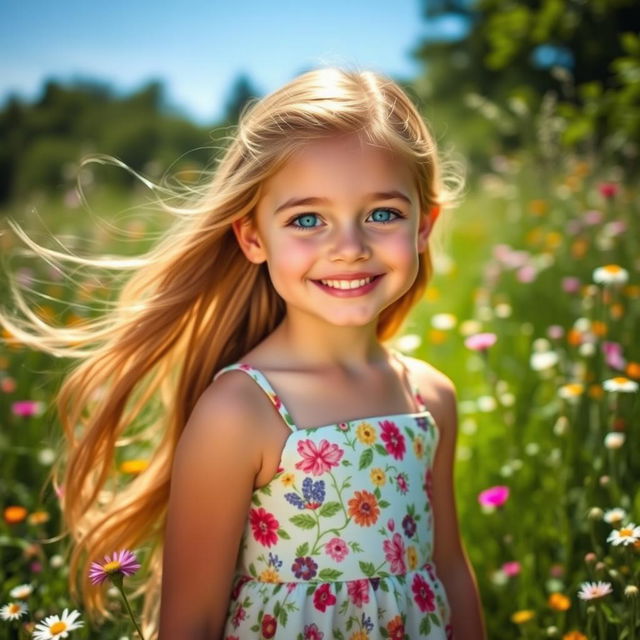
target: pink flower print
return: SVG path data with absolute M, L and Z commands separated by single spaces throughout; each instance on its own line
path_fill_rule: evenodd
M 340 422 L 342 423 L 338 423 L 338 428 L 342 431 L 347 431 L 349 428 L 349 424 L 346 422 Z
M 429 585 L 419 573 L 415 573 L 412 583 L 412 590 L 414 594 L 414 599 L 419 608 L 423 612 L 431 612 L 435 610 L 435 594 Z
M 425 563 L 424 568 L 427 572 L 431 580 L 435 582 L 436 578 L 436 577 L 433 565 L 430 563 Z
M 406 450 L 405 439 L 394 422 L 390 421 L 381 421 L 381 437 L 385 444 L 387 451 L 397 460 L 402 460 Z
M 326 543 L 325 547 L 325 551 L 331 558 L 337 562 L 342 562 L 350 550 L 345 542 L 345 541 L 338 537 L 334 537 Z
M 408 490 L 408 486 L 407 477 L 405 473 L 402 472 L 397 476 L 396 481 L 397 487 L 401 494 L 406 494 Z
M 347 586 L 348 595 L 353 604 L 358 607 L 362 607 L 364 603 L 369 603 L 369 581 L 366 579 L 358 579 L 354 580 L 348 581 Z
M 383 546 L 386 560 L 391 564 L 391 572 L 395 574 L 401 574 L 406 572 L 405 558 L 405 548 L 404 541 L 400 533 L 395 532 L 391 540 L 384 540 Z
M 322 474 L 339 464 L 344 452 L 338 445 L 329 443 L 326 439 L 321 440 L 318 446 L 310 439 L 306 439 L 299 442 L 296 449 L 303 459 L 296 463 L 295 467 L 307 473 L 317 476 Z
M 390 518 L 387 523 L 387 527 L 392 533 L 395 529 L 395 523 L 393 518 Z
M 331 587 L 330 583 L 325 583 L 315 590 L 313 599 L 314 605 L 316 609 L 323 612 L 326 611 L 327 607 L 336 603 L 336 597 L 331 591 Z
M 304 640 L 323 640 L 324 636 L 324 633 L 320 631 L 315 623 L 309 625 L 305 625 L 304 630 Z
M 433 476 L 432 471 L 430 467 L 426 467 L 423 486 L 422 488 L 426 492 L 429 502 L 432 502 L 433 498 L 433 493 L 432 486 Z
M 245 620 L 246 616 L 246 611 L 242 605 L 238 603 L 235 611 L 232 617 L 232 624 L 234 628 L 238 627 L 241 621 Z
M 255 540 L 261 544 L 268 547 L 274 545 L 278 540 L 277 532 L 279 525 L 279 521 L 270 513 L 261 507 L 257 509 L 251 509 L 249 516 L 253 535 Z

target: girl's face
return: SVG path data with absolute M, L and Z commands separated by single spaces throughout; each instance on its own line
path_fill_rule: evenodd
M 403 295 L 413 285 L 418 269 L 418 253 L 425 249 L 431 225 L 428 215 L 420 215 L 417 190 L 407 167 L 392 158 L 389 152 L 359 142 L 355 135 L 309 143 L 266 182 L 256 210 L 255 223 L 235 222 L 233 227 L 241 247 L 248 259 L 256 263 L 266 261 L 273 286 L 286 303 L 288 315 L 295 310 L 321 318 L 334 325 L 355 326 L 376 322 L 381 311 Z M 366 279 L 367 284 L 346 291 L 339 287 Z M 327 286 L 320 280 L 331 281 Z

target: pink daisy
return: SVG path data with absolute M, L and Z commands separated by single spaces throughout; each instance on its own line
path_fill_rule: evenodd
M 342 562 L 350 550 L 345 542 L 345 541 L 338 537 L 334 537 L 326 543 L 325 547 L 325 551 L 331 558 L 337 562 Z
M 362 607 L 364 603 L 369 603 L 369 581 L 366 579 L 358 579 L 349 581 L 348 580 L 347 587 L 348 594 L 353 604 L 358 607 Z
M 385 444 L 387 450 L 396 460 L 402 460 L 406 450 L 405 439 L 393 421 L 380 421 L 381 431 L 381 437 Z
M 278 541 L 277 531 L 279 526 L 279 521 L 270 513 L 261 507 L 257 509 L 251 509 L 249 516 L 253 535 L 256 541 L 265 546 L 270 546 L 274 544 Z
M 470 336 L 465 339 L 464 343 L 467 348 L 478 351 L 485 351 L 495 343 L 497 339 L 497 335 L 495 333 L 487 332 L 479 333 Z
M 137 561 L 135 554 L 128 550 L 123 550 L 118 552 L 114 552 L 111 558 L 107 555 L 104 556 L 104 561 L 102 564 L 97 562 L 92 562 L 89 572 L 89 576 L 93 585 L 101 584 L 112 575 L 119 574 L 123 576 L 129 576 L 134 574 L 141 566 Z
M 386 560 L 391 564 L 391 572 L 395 574 L 400 574 L 405 573 L 406 569 L 404 557 L 405 555 L 405 548 L 404 541 L 400 533 L 395 532 L 391 540 L 385 540 L 383 544 Z
M 434 602 L 435 596 L 434 592 L 425 580 L 420 574 L 416 573 L 414 576 L 412 583 L 412 590 L 414 594 L 416 603 L 422 612 L 430 612 L 435 610 L 435 604 Z
M 316 476 L 324 473 L 339 464 L 344 452 L 338 445 L 329 443 L 326 439 L 321 440 L 318 446 L 310 439 L 306 439 L 299 442 L 296 449 L 303 459 L 295 464 L 296 468 Z

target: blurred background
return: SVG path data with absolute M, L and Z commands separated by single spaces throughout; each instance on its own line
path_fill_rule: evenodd
M 0 9 L 0 214 L 3 273 L 0 291 L 6 312 L 19 313 L 9 290 L 7 271 L 30 293 L 31 309 L 49 323 L 68 326 L 98 312 L 95 303 L 115 297 L 115 291 L 80 269 L 65 280 L 53 266 L 34 260 L 4 221 L 11 216 L 43 245 L 84 254 L 139 254 L 171 219 L 151 206 L 144 183 L 119 166 L 80 163 L 89 154 L 111 154 L 150 180 L 194 181 L 209 168 L 247 101 L 264 95 L 305 70 L 334 63 L 373 69 L 391 75 L 412 95 L 444 152 L 465 163 L 467 184 L 461 208 L 444 216 L 442 242 L 436 249 L 434 279 L 396 346 L 436 365 L 457 383 L 459 415 L 456 482 L 460 526 L 480 587 L 490 638 L 632 639 L 637 628 L 640 533 L 638 380 L 640 376 L 638 156 L 640 137 L 640 11 L 631 0 L 430 0 L 300 3 L 276 1 L 235 3 L 193 2 L 164 7 L 155 3 L 4 3 Z M 77 605 L 67 595 L 61 541 L 47 542 L 60 525 L 55 493 L 40 491 L 59 435 L 50 402 L 66 364 L 25 347 L 4 328 L 0 354 L 0 400 L 3 520 L 0 524 L 0 604 L 29 608 L 14 619 L 0 608 L 6 633 L 26 633 L 43 617 Z M 145 470 L 145 449 L 124 449 L 118 461 L 124 483 Z M 119 638 L 132 631 L 116 590 L 111 601 L 117 619 L 100 629 L 100 638 Z M 87 624 L 74 637 L 95 637 Z

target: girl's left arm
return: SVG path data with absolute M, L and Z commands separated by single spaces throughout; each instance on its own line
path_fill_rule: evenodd
M 480 596 L 474 572 L 463 545 L 459 529 L 454 488 L 454 463 L 458 428 L 456 391 L 454 383 L 443 373 L 434 369 L 428 371 L 423 369 L 421 392 L 438 427 L 440 434 L 433 465 L 432 504 L 434 523 L 434 545 L 433 558 L 438 576 L 445 587 L 451 608 L 451 621 L 455 640 L 487 640 Z

